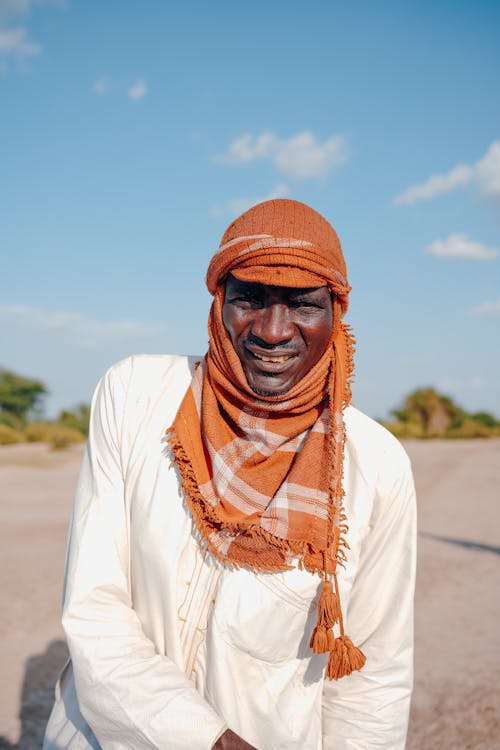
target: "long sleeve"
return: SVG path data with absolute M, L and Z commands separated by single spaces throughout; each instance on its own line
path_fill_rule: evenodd
M 405 746 L 409 708 L 413 679 L 413 610 L 416 534 L 415 492 L 409 460 L 400 446 L 393 441 L 387 448 L 379 469 L 370 527 L 360 554 L 360 564 L 354 581 L 346 615 L 346 631 L 355 643 L 361 647 L 367 658 L 365 668 L 336 682 L 325 680 L 322 713 L 324 750 L 403 750 Z
M 122 460 L 120 450 L 127 368 L 123 365 L 103 378 L 94 395 L 89 440 L 82 467 L 73 511 L 67 559 L 63 613 L 63 624 L 71 655 L 80 710 L 104 750 L 134 749 L 209 750 L 226 727 L 224 721 L 201 696 L 186 676 L 170 658 L 156 652 L 153 643 L 145 634 L 132 602 L 130 580 L 130 520 L 125 508 Z

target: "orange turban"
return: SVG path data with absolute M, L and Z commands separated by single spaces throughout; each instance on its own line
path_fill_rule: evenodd
M 350 287 L 347 280 L 346 266 L 339 239 L 333 227 L 316 211 L 303 203 L 287 199 L 274 199 L 254 206 L 244 213 L 231 224 L 223 235 L 219 248 L 210 262 L 206 279 L 209 292 L 214 295 L 218 284 L 223 283 L 229 272 L 239 279 L 269 285 L 305 288 L 327 285 L 339 300 L 343 313 L 347 309 Z

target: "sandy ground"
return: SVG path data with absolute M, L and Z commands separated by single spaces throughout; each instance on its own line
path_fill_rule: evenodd
M 419 500 L 419 569 L 416 599 L 416 681 L 407 750 L 500 750 L 500 608 L 499 585 L 500 559 L 500 440 L 485 441 L 409 442 L 405 445 L 413 461 Z M 52 702 L 53 683 L 67 655 L 59 620 L 59 610 L 66 531 L 82 447 L 55 454 L 42 445 L 3 446 L 0 450 L 0 750 L 16 747 L 26 750 L 40 749 L 43 730 Z

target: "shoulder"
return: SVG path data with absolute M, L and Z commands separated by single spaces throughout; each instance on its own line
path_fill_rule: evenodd
M 352 460 L 356 463 L 359 470 L 365 475 L 369 474 L 383 484 L 390 483 L 404 475 L 411 474 L 411 467 L 409 458 L 402 444 L 383 426 L 353 406 L 349 406 L 344 413 L 346 429 L 346 448 Z
M 349 406 L 344 412 L 344 416 L 348 440 L 352 441 L 359 446 L 371 450 L 390 451 L 403 456 L 407 456 L 406 452 L 398 439 L 381 424 L 368 416 L 355 407 Z
M 154 397 L 165 390 L 169 390 L 173 393 L 180 391 L 184 393 L 192 379 L 197 364 L 202 357 L 164 354 L 158 355 L 143 355 L 133 355 L 116 363 L 109 368 L 104 376 L 104 380 L 108 382 L 113 389 L 119 388 L 125 391 L 130 395 Z
M 131 424 L 137 419 L 146 421 L 155 414 L 170 415 L 176 411 L 190 384 L 200 357 L 171 355 L 134 355 L 118 362 L 108 369 L 98 385 L 94 397 L 99 402 L 108 404 L 117 416 L 118 422 L 124 419 Z
M 92 411 L 101 415 L 106 414 L 110 422 L 114 424 L 120 449 L 127 451 L 141 433 L 141 441 L 153 440 L 156 444 L 174 418 L 180 404 L 190 384 L 200 357 L 169 355 L 134 355 L 118 362 L 109 368 L 97 386 L 94 397 Z

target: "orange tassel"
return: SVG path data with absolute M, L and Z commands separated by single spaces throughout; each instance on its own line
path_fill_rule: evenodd
M 318 621 L 310 640 L 310 647 L 314 653 L 325 653 L 331 650 L 335 640 L 334 635 L 331 629 L 340 616 L 339 600 L 333 589 L 331 581 L 324 579 L 322 585 L 322 590 L 318 602 Z
M 329 640 L 328 636 L 329 632 L 325 626 L 318 624 L 314 629 L 310 641 L 310 647 L 314 653 L 318 654 L 327 653 L 329 649 Z
M 327 644 L 328 642 L 327 650 L 331 652 L 334 647 L 335 640 L 335 636 L 333 631 L 334 630 L 330 629 L 327 632 Z
M 352 642 L 349 637 L 344 635 L 335 639 L 329 658 L 326 672 L 327 676 L 330 680 L 336 680 L 350 674 L 354 671 L 362 668 L 366 661 L 365 655 Z
M 327 628 L 331 628 L 339 619 L 339 602 L 337 597 L 333 590 L 332 584 L 330 580 L 323 580 L 322 589 L 318 602 L 318 622 Z

